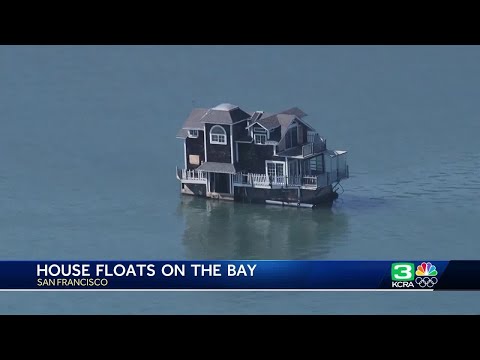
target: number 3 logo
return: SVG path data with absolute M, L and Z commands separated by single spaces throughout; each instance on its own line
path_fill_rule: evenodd
M 414 280 L 414 264 L 410 263 L 394 263 L 393 265 L 392 263 L 391 274 L 392 280 L 399 281 L 410 281 Z

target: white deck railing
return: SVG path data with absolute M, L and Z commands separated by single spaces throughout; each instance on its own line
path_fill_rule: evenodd
M 177 177 L 178 179 L 183 181 L 202 182 L 206 182 L 207 180 L 207 173 L 203 171 L 192 170 L 180 169 L 176 168 Z
M 289 177 L 283 176 L 274 176 L 270 177 L 265 174 L 260 174 L 246 173 L 248 174 L 238 173 L 233 175 L 233 184 L 238 186 L 271 187 L 279 186 L 288 187 L 298 187 L 315 188 L 324 187 L 349 176 L 348 171 L 348 165 L 345 169 L 334 171 L 336 172 L 326 172 L 318 175 L 300 176 Z

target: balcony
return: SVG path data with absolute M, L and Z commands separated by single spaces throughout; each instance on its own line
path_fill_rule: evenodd
M 233 175 L 233 186 L 265 188 L 277 188 L 300 187 L 306 189 L 315 189 L 327 186 L 341 180 L 349 177 L 348 170 L 348 165 L 346 168 L 331 172 L 327 172 L 317 175 L 310 175 L 289 177 L 285 176 L 272 176 L 270 177 L 265 174 L 239 173 Z
M 207 173 L 203 171 L 191 170 L 182 169 L 176 168 L 176 178 L 185 183 L 201 183 L 203 184 L 207 182 Z
M 277 155 L 302 159 L 313 155 L 318 154 L 326 150 L 326 141 L 316 134 L 313 137 L 309 134 L 307 137 L 307 143 L 293 147 L 294 148 L 289 148 L 278 153 Z

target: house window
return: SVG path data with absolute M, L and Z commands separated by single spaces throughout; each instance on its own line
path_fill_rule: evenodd
M 188 133 L 189 137 L 192 138 L 197 138 L 198 136 L 198 130 L 189 130 Z
M 225 145 L 227 144 L 227 140 L 226 133 L 224 128 L 218 125 L 216 125 L 211 128 L 210 133 L 210 143 L 213 144 L 220 144 Z
M 305 171 L 310 175 L 317 175 L 323 173 L 323 166 L 324 168 L 323 160 L 322 156 L 318 156 L 305 160 Z
M 267 130 L 266 130 L 262 128 L 255 128 L 254 131 L 254 143 L 256 144 L 260 144 L 264 145 L 266 143 L 267 137 Z
M 283 178 L 285 172 L 284 171 L 285 164 L 284 162 L 272 161 L 266 161 L 266 171 L 269 178 L 274 182 L 281 182 L 282 180 L 278 178 Z
M 261 134 L 255 133 L 254 136 L 254 140 L 255 144 L 265 144 L 266 142 L 267 137 L 266 134 Z

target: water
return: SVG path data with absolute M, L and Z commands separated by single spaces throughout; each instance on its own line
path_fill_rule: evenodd
M 480 47 L 476 46 L 129 46 L 2 46 L 0 50 L 0 259 L 9 259 L 353 259 L 480 259 L 478 232 L 480 180 L 480 109 L 477 102 L 480 91 Z M 344 191 L 331 210 L 312 210 L 219 202 L 180 196 L 174 168 L 182 163 L 182 142 L 174 137 L 193 106 L 206 107 L 229 101 L 248 110 L 279 111 L 296 105 L 310 115 L 306 118 L 327 140 L 328 147 L 349 150 L 350 179 L 343 183 Z M 7 314 L 225 314 L 403 314 L 480 314 L 480 294 L 473 292 L 431 293 L 354 293 L 0 293 L 0 312 Z

